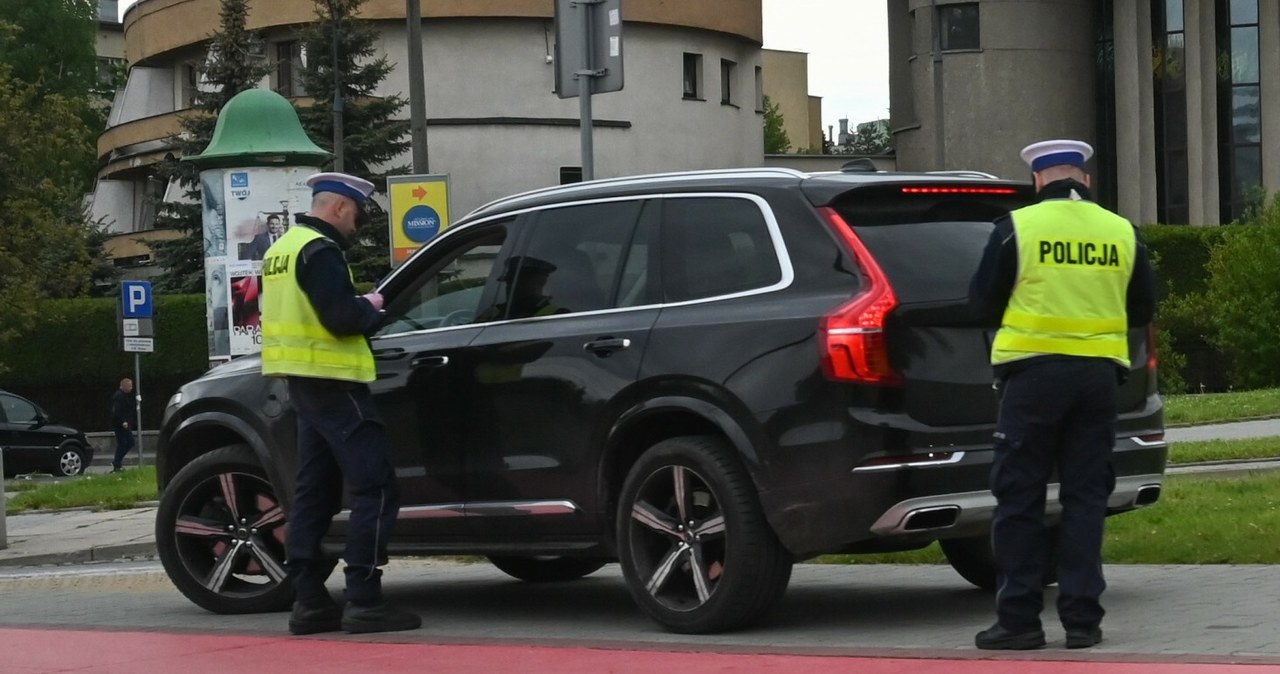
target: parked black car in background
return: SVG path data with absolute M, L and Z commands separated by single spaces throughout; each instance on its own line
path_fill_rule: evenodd
M 989 588 L 996 580 L 987 535 L 995 502 L 987 486 L 997 405 L 987 356 L 994 326 L 980 324 L 967 304 L 967 287 L 995 218 L 1034 199 L 1031 186 L 975 174 L 801 173 L 781 168 L 687 173 L 600 181 L 518 195 L 482 207 L 453 226 L 378 286 L 388 299 L 386 323 L 371 341 L 380 374 L 371 387 L 389 426 L 403 506 L 391 546 L 396 554 L 480 554 L 514 577 L 532 581 L 571 580 L 617 560 L 638 606 L 671 631 L 706 632 L 739 628 L 765 614 L 783 596 L 794 562 L 822 553 L 908 550 L 939 540 L 952 565 L 968 580 Z M 294 423 L 283 381 L 262 378 L 258 358 L 246 357 L 217 368 L 179 390 L 168 406 L 159 441 L 157 543 L 165 567 L 176 586 L 198 605 L 222 614 L 287 608 L 282 539 L 295 470 Z M 1134 329 L 1129 337 L 1134 371 L 1121 389 L 1112 513 L 1135 509 L 1158 499 L 1167 455 L 1150 334 Z M 1059 517 L 1056 489 L 1050 488 L 1048 519 Z M 331 531 L 336 543 L 346 525 L 341 515 Z
M 3 452 L 3 473 L 6 478 L 29 472 L 45 472 L 61 476 L 81 475 L 92 461 L 93 449 L 82 432 L 70 427 L 53 423 L 42 409 L 27 399 L 0 389 L 0 448 Z

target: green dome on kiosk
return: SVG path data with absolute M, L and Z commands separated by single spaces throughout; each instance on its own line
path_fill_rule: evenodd
M 253 166 L 319 166 L 332 155 L 313 143 L 304 130 L 296 111 L 286 98 L 271 90 L 255 88 L 241 92 L 228 101 L 219 114 L 211 141 L 206 149 L 198 155 L 182 158 L 202 169 Z

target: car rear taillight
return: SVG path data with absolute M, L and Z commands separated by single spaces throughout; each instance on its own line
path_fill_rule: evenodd
M 868 283 L 853 298 L 822 318 L 819 329 L 823 371 L 828 378 L 836 381 L 899 386 L 903 383 L 901 376 L 891 368 L 884 329 L 887 316 L 897 305 L 897 298 L 884 272 L 852 229 L 834 209 L 826 207 L 817 209 L 856 262 Z
M 1157 356 L 1157 332 L 1154 323 L 1148 325 L 1147 334 L 1148 337 L 1147 344 L 1148 357 L 1146 366 L 1149 373 L 1154 376 L 1157 368 L 1158 359 Z

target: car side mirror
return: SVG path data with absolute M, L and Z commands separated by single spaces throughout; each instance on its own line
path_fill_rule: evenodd
M 40 413 L 36 413 L 36 414 L 32 421 L 31 429 L 37 429 L 44 426 L 48 423 L 48 419 L 44 414 Z

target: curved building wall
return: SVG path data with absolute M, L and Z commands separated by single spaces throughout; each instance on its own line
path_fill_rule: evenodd
M 452 175 L 452 211 L 458 215 L 499 196 L 559 183 L 561 168 L 581 165 L 577 99 L 560 100 L 554 93 L 554 65 L 548 62 L 548 49 L 555 49 L 550 0 L 493 2 L 459 0 L 448 3 L 430 3 L 423 30 L 430 171 Z M 595 173 L 598 178 L 661 171 L 758 165 L 762 160 L 762 116 L 756 112 L 756 67 L 760 66 L 760 0 L 728 0 L 717 3 L 675 3 L 664 0 L 630 0 L 624 14 L 625 87 L 623 91 L 593 96 L 595 124 Z M 132 63 L 180 74 L 198 42 L 215 28 L 217 0 L 141 0 L 125 16 L 127 46 Z M 364 16 L 389 16 L 377 23 L 381 33 L 376 50 L 396 66 L 377 93 L 407 97 L 407 34 L 402 0 L 369 0 Z M 312 19 L 311 0 L 273 0 L 269 14 L 255 10 L 253 20 L 268 41 L 292 39 L 293 23 Z M 702 54 L 703 101 L 682 97 L 685 52 Z M 721 103 L 721 58 L 734 62 L 733 105 Z M 105 157 L 122 149 L 110 146 L 111 129 L 99 142 Z M 113 178 L 110 162 L 102 178 Z M 407 153 L 396 165 L 411 164 Z
M 930 0 L 890 0 L 893 66 L 890 80 L 894 82 L 893 117 L 898 167 L 902 170 L 976 169 L 1011 178 L 1025 178 L 1029 173 L 1017 154 L 1028 143 L 1045 138 L 1066 137 L 1095 141 L 1093 2 L 1074 0 L 977 1 L 979 12 L 980 48 L 942 51 L 940 63 L 934 61 L 933 15 L 935 3 Z M 957 3 L 952 0 L 937 0 L 938 8 Z

